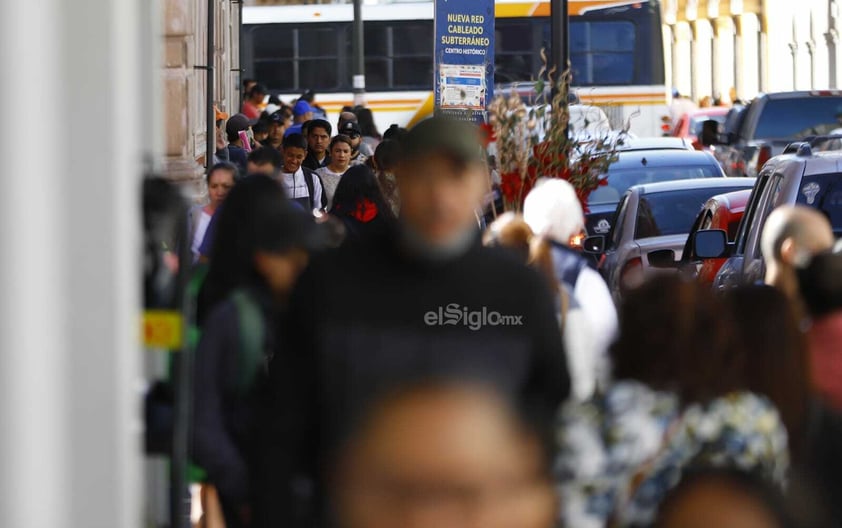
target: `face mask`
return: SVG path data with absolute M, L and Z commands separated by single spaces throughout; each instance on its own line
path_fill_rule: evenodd
M 449 240 L 441 244 L 432 244 L 410 227 L 403 223 L 401 231 L 403 248 L 411 255 L 421 260 L 437 263 L 455 259 L 465 254 L 473 244 L 477 235 L 477 229 L 470 227 L 458 233 Z

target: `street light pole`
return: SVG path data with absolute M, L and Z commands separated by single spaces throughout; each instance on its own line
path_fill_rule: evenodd
M 568 33 L 569 25 L 568 0 L 551 0 L 551 51 L 552 51 L 550 68 L 555 68 L 555 72 L 556 78 L 559 78 L 563 72 L 567 70 L 569 59 L 569 40 Z
M 364 43 L 364 31 L 362 13 L 362 0 L 354 0 L 353 50 L 354 58 L 354 71 L 353 78 L 354 100 L 355 106 L 361 106 L 365 104 L 365 76 Z

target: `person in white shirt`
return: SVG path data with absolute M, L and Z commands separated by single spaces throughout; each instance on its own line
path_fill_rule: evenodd
M 194 263 L 198 260 L 200 253 L 200 248 L 208 227 L 213 216 L 235 184 L 235 180 L 238 170 L 236 166 L 227 162 L 220 162 L 213 166 L 206 177 L 209 199 L 207 205 L 198 205 L 191 208 L 189 215 L 189 238 Z
M 350 138 L 344 135 L 339 135 L 334 137 L 329 146 L 330 164 L 317 170 L 316 174 L 320 177 L 327 200 L 327 210 L 330 210 L 333 201 L 333 197 L 340 180 L 348 169 L 350 165 L 353 148 L 352 143 Z
M 563 337 L 567 354 L 572 386 L 572 396 L 580 400 L 587 400 L 597 388 L 607 383 L 610 372 L 609 348 L 616 337 L 618 326 L 617 312 L 608 288 L 603 279 L 588 263 L 582 254 L 568 247 L 572 238 L 584 232 L 584 219 L 583 208 L 572 185 L 566 181 L 558 179 L 546 179 L 541 182 L 527 195 L 524 205 L 524 219 L 538 238 L 538 243 L 533 245 L 533 260 L 538 261 L 548 258 L 558 284 L 567 295 L 560 295 L 560 319 L 563 325 Z
M 280 180 L 289 198 L 303 207 L 307 211 L 320 211 L 325 210 L 327 203 L 322 184 L 318 174 L 302 165 L 307 156 L 308 143 L 303 135 L 295 133 L 284 138 L 283 145 L 283 165 L 280 175 Z

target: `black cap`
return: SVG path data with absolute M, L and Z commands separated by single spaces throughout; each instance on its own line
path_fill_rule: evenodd
M 278 110 L 268 116 L 267 121 L 270 123 L 276 123 L 281 124 L 285 122 L 286 118 L 283 110 Z
M 361 131 L 360 127 L 358 123 L 353 121 L 347 121 L 339 128 L 338 133 L 349 136 L 356 135 L 358 136 L 361 135 Z
M 410 160 L 420 158 L 433 153 L 444 153 L 452 155 L 457 159 L 465 162 L 482 161 L 484 157 L 480 143 L 478 127 L 474 123 L 447 118 L 434 117 L 421 122 L 410 130 L 403 141 L 405 158 Z
M 226 124 L 226 130 L 227 134 L 232 135 L 236 134 L 241 131 L 246 130 L 251 126 L 255 125 L 259 120 L 252 120 L 243 114 L 237 114 L 230 117 Z
M 257 226 L 256 239 L 256 245 L 259 249 L 270 252 L 282 253 L 294 248 L 301 248 L 310 251 L 317 251 L 325 248 L 327 244 L 328 234 L 322 225 L 318 224 L 312 214 L 306 211 L 296 203 L 286 199 L 268 214 L 261 225 Z

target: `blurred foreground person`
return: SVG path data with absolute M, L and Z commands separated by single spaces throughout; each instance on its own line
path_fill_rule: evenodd
M 663 503 L 660 509 L 656 528 L 787 528 L 794 527 L 784 507 L 785 502 L 780 490 L 772 486 L 766 481 L 750 473 L 733 470 L 706 470 L 696 472 L 684 478 Z
M 813 255 L 830 250 L 834 243 L 834 235 L 828 219 L 815 209 L 802 206 L 782 206 L 772 212 L 766 222 L 761 237 L 761 249 L 766 267 L 765 283 L 781 290 L 794 304 L 801 317 L 804 309 L 799 293 L 796 269 L 807 264 Z
M 572 185 L 561 179 L 548 179 L 538 184 L 527 196 L 524 203 L 524 218 L 537 236 L 532 245 L 532 260 L 547 269 L 553 270 L 554 278 L 552 285 L 556 291 L 565 290 L 566 298 L 557 295 L 559 319 L 563 327 L 564 341 L 571 373 L 572 393 L 578 399 L 583 401 L 590 397 L 599 386 L 604 386 L 609 374 L 608 348 L 616 337 L 618 325 L 616 311 L 610 292 L 602 277 L 590 267 L 582 253 L 569 247 L 570 240 L 584 232 L 584 216 L 581 204 Z
M 313 526 L 314 519 L 290 519 L 295 504 L 302 503 L 289 484 L 303 477 L 315 484 L 315 514 L 322 514 L 324 460 L 335 452 L 373 396 L 419 379 L 474 380 L 488 383 L 518 402 L 528 402 L 549 420 L 569 390 L 569 378 L 551 296 L 541 277 L 501 251 L 481 247 L 474 211 L 483 197 L 487 180 L 475 125 L 434 118 L 422 122 L 409 133 L 403 158 L 396 172 L 402 202 L 400 222 L 382 236 L 357 244 L 348 244 L 313 261 L 294 292 L 284 334 L 288 340 L 282 353 L 275 356 L 271 370 L 280 406 L 274 422 L 277 428 L 274 473 L 279 480 L 276 524 L 284 526 Z
M 277 180 L 284 163 L 282 155 L 278 150 L 268 147 L 260 147 L 249 153 L 247 160 L 247 170 L 249 175 L 261 174 Z
M 838 412 L 842 412 L 842 252 L 835 254 L 828 253 L 815 256 L 809 264 L 799 271 L 800 291 L 811 320 L 808 332 L 808 339 L 812 369 L 812 381 L 820 395 Z
M 211 220 L 220 206 L 234 186 L 238 172 L 237 166 L 227 162 L 222 162 L 214 165 L 208 173 L 206 178 L 208 191 L 208 204 L 195 206 L 190 210 L 189 223 L 189 239 L 195 262 L 200 258 L 200 248 Z
M 397 184 L 394 172 L 400 161 L 401 157 L 401 148 L 399 142 L 392 140 L 386 140 L 379 144 L 372 158 L 369 159 L 370 164 L 375 172 L 382 194 L 396 216 L 399 214 L 400 206 L 400 199 L 398 193 Z
M 609 520 L 619 526 L 647 526 L 653 522 L 659 502 L 680 479 L 684 468 L 698 464 L 757 471 L 770 480 L 782 484 L 788 464 L 786 430 L 774 406 L 767 399 L 742 389 L 741 374 L 735 367 L 733 333 L 727 319 L 721 316 L 728 308 L 709 290 L 671 276 L 649 281 L 630 295 L 620 310 L 620 337 L 612 349 L 615 379 L 606 393 L 585 404 L 571 403 L 564 407 L 558 427 L 560 452 L 556 465 L 565 525 L 578 528 L 603 527 Z
M 368 167 L 363 165 L 357 165 L 349 169 L 342 177 L 337 187 L 330 213 L 342 222 L 346 230 L 346 240 L 381 239 L 393 229 L 395 219 L 389 207 L 384 200 L 374 175 Z
M 356 432 L 342 450 L 333 477 L 333 513 L 340 528 L 550 528 L 554 526 L 556 503 L 544 439 L 526 419 L 529 413 L 518 412 L 510 401 L 497 392 L 484 386 L 433 384 L 406 388 L 382 398 L 362 420 Z
M 267 438 L 261 426 L 267 420 L 267 365 L 276 349 L 277 338 L 274 324 L 298 276 L 307 264 L 309 251 L 318 244 L 318 231 L 313 218 L 289 202 L 279 185 L 268 176 L 249 176 L 235 187 L 219 217 L 210 266 L 203 290 L 209 309 L 196 354 L 194 393 L 193 459 L 207 472 L 208 481 L 217 488 L 227 528 L 252 526 L 253 516 L 261 514 L 259 495 L 266 477 L 261 472 Z
M 490 247 L 499 247 L 507 249 L 523 263 L 528 264 L 530 260 L 530 245 L 533 235 L 532 230 L 522 217 L 512 212 L 506 212 L 498 217 L 486 230 L 483 236 L 483 245 Z
M 767 286 L 745 286 L 728 292 L 727 297 L 733 311 L 730 317 L 735 323 L 741 338 L 738 344 L 735 368 L 743 373 L 745 387 L 754 393 L 766 396 L 777 408 L 787 429 L 790 455 L 793 465 L 789 481 L 812 497 L 814 517 L 834 517 L 833 526 L 842 526 L 842 449 L 842 418 L 821 401 L 818 394 L 813 395 L 806 342 L 791 304 L 782 292 Z M 840 378 L 834 378 L 835 387 L 839 386 Z M 837 348 L 833 350 L 837 356 L 841 349 Z

